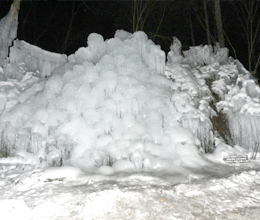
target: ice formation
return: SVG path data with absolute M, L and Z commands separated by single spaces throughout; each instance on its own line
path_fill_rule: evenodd
M 18 13 L 20 5 L 20 1 L 14 1 L 9 12 L 5 17 L 0 20 L 0 65 L 8 56 L 9 51 L 9 47 L 12 45 L 13 41 L 17 36 L 18 18 Z
M 204 152 L 207 152 L 213 149 L 214 138 L 213 131 L 213 127 L 210 119 L 212 115 L 212 109 L 209 104 L 212 99 L 212 94 L 206 84 L 206 81 L 199 75 L 196 76 L 191 70 L 189 66 L 187 66 L 190 62 L 184 59 L 181 53 L 181 43 L 176 37 L 173 39 L 173 43 L 167 57 L 166 75 L 173 81 L 175 86 L 174 93 L 171 98 L 175 108 L 180 114 L 179 122 L 181 123 L 183 127 L 187 129 L 196 137 L 200 140 L 200 144 Z M 189 54 L 192 53 L 193 49 L 189 51 L 184 51 L 185 54 Z M 200 46 L 196 49 L 199 51 Z M 211 59 L 210 57 L 206 59 Z
M 173 40 L 173 42 L 170 48 L 170 50 L 167 56 L 167 59 L 168 63 L 179 63 L 183 60 L 183 56 L 181 51 L 182 49 L 182 45 L 180 41 L 177 37 L 174 37 Z
M 254 79 L 250 77 L 250 73 L 245 69 L 239 61 L 235 61 L 233 65 L 230 69 L 228 73 L 222 69 L 218 74 L 220 79 L 224 79 L 227 85 L 226 86 L 230 88 L 225 96 L 225 99 L 219 102 L 217 106 L 219 110 L 225 112 L 228 116 L 228 123 L 230 127 L 231 132 L 234 143 L 242 146 L 247 149 L 253 149 L 260 142 L 260 138 L 259 136 L 260 130 L 259 126 L 260 122 L 260 105 L 259 101 L 260 97 L 260 90 L 259 86 Z
M 259 130 L 259 87 L 240 63 L 228 57 L 228 50 L 224 48 L 205 46 L 190 47 L 190 50 L 181 52 L 181 42 L 175 37 L 167 57 L 168 61 L 165 64 L 165 53 L 149 39 L 144 32 L 136 32 L 132 34 L 119 29 L 113 38 L 106 40 L 100 35 L 95 33 L 89 35 L 87 47 L 79 48 L 77 52 L 69 56 L 48 52 L 22 41 L 15 40 L 8 57 L 0 69 L 0 157 L 12 156 L 27 159 L 27 163 L 46 164 L 53 166 L 64 164 L 70 164 L 86 169 L 100 166 L 103 173 L 113 173 L 107 166 L 114 164 L 115 170 L 130 168 L 150 170 L 165 168 L 171 166 L 192 166 L 205 164 L 202 153 L 213 151 L 216 145 L 216 139 L 221 139 L 221 135 L 217 129 L 213 119 L 222 113 L 226 115 L 231 140 L 228 144 L 239 145 L 245 148 L 252 148 L 260 141 L 258 136 Z
M 26 81 L 26 86 L 9 85 L 9 95 L 3 95 L 1 122 L 1 146 L 8 146 L 11 155 L 22 155 L 24 151 L 36 154 L 40 161 L 46 161 L 53 165 L 68 162 L 86 167 L 105 165 L 120 160 L 129 160 L 138 169 L 149 169 L 161 166 L 161 161 L 168 161 L 167 164 L 184 165 L 200 164 L 204 163 L 198 149 L 202 149 L 200 141 L 195 136 L 199 132 L 191 129 L 190 122 L 184 122 L 189 115 L 196 120 L 203 117 L 196 109 L 198 104 L 195 78 L 186 76 L 187 84 L 169 79 L 164 75 L 165 61 L 165 53 L 142 32 L 131 34 L 121 30 L 116 32 L 115 37 L 106 41 L 99 34 L 91 34 L 88 39 L 88 47 L 79 49 L 75 54 L 70 56 L 65 66 L 55 69 L 48 79 L 35 77 L 33 72 L 22 79 L 19 84 Z M 188 97 L 181 102 L 186 106 L 179 105 L 178 95 L 174 95 L 175 92 Z M 176 77 L 184 77 L 188 74 L 183 68 Z M 196 106 L 189 105 L 191 95 Z M 27 44 L 22 43 L 22 50 L 26 52 Z M 206 132 L 199 131 L 203 137 Z M 191 133 L 185 128 L 190 127 Z M 181 83 L 181 90 L 177 87 Z M 30 84 L 29 81 L 35 82 Z
M 217 62 L 221 64 L 225 64 L 228 60 L 228 54 L 229 52 L 227 48 L 220 48 L 218 44 L 213 48 L 211 45 L 203 45 L 190 47 L 190 49 L 186 51 L 183 52 L 184 55 L 187 63 L 188 62 L 191 66 L 202 66 L 211 64 Z

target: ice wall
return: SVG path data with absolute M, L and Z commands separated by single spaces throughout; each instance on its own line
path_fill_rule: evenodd
M 64 54 L 60 54 L 47 51 L 40 48 L 36 46 L 30 44 L 24 41 L 16 40 L 13 42 L 13 46 L 10 49 L 10 53 L 9 57 L 11 63 L 19 63 L 24 62 L 28 70 L 37 73 L 37 76 L 41 77 L 45 77 L 50 75 L 53 70 L 58 67 L 59 67 L 66 62 L 67 62 L 67 56 Z
M 4 60 L 8 57 L 9 49 L 9 48 L 12 44 L 13 40 L 17 37 L 18 17 L 18 13 L 20 5 L 20 1 L 14 1 L 12 5 L 10 10 L 6 16 L 0 20 L 0 65 L 2 64 L 3 60 Z

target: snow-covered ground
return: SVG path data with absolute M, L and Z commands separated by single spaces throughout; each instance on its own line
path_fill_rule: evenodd
M 238 220 L 259 219 L 260 213 L 260 171 L 256 171 L 256 165 L 251 163 L 243 166 L 228 166 L 211 164 L 200 169 L 181 168 L 157 172 L 133 172 L 119 173 L 109 176 L 91 173 L 83 172 L 78 168 L 72 167 L 60 167 L 50 168 L 44 171 L 40 170 L 22 170 L 22 166 L 1 166 L 0 196 L 1 218 L 6 220 L 11 219 L 33 219 L 37 220 L 44 219 L 82 219 L 87 220 L 94 219 L 98 220 L 117 219 L 141 219 L 145 220 L 162 219 L 229 219 Z
M 238 60 L 229 57 L 227 49 L 208 46 L 197 46 L 181 53 L 181 42 L 175 37 L 168 56 L 156 45 L 143 32 L 129 33 L 119 29 L 113 38 L 106 40 L 100 35 L 93 33 L 88 38 L 88 47 L 83 47 L 70 56 L 52 53 L 22 41 L 14 40 L 17 21 L 12 27 L 8 27 L 11 12 L 0 22 L 0 34 L 3 50 L 0 59 L 0 219 L 144 219 L 260 219 L 260 157 L 259 152 L 260 134 L 260 88 L 254 79 Z

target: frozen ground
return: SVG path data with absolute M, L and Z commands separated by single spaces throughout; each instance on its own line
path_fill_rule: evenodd
M 21 219 L 25 220 L 33 219 L 37 220 L 46 219 L 77 219 L 92 220 L 113 219 L 142 219 L 146 220 L 161 219 L 229 219 L 237 220 L 242 219 L 259 219 L 260 213 L 260 175 L 259 166 L 255 161 L 242 165 L 230 165 L 210 164 L 199 169 L 181 168 L 157 172 L 135 172 L 115 173 L 111 175 L 102 175 L 95 172 L 82 172 L 79 168 L 67 167 L 48 168 L 43 172 L 39 170 L 30 170 L 30 166 L 19 166 L 11 165 L 1 166 L 0 195 L 1 219 Z

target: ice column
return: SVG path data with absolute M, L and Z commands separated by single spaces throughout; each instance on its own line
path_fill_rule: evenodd
M 43 77 L 48 76 L 51 74 L 52 70 L 60 66 L 66 62 L 67 62 L 67 56 L 64 54 L 60 54 L 47 51 L 44 50 L 36 46 L 30 44 L 24 41 L 16 40 L 15 40 L 13 45 L 10 49 L 10 62 L 17 63 L 23 62 L 27 65 L 26 66 L 29 71 L 34 71 L 38 70 L 39 72 L 39 77 Z
M 159 45 L 155 45 L 150 39 L 149 41 L 147 35 L 143 32 L 142 31 L 138 31 L 133 34 L 133 36 L 136 42 L 139 49 L 140 56 L 142 57 L 142 61 L 148 66 L 151 71 L 155 71 L 161 74 L 161 75 L 165 75 L 165 57 L 166 59 L 165 53 L 160 47 Z
M 17 37 L 18 17 L 18 13 L 20 6 L 20 1 L 14 1 L 12 5 L 10 10 L 6 16 L 0 20 L 0 65 L 8 56 L 8 52 L 9 48 L 12 44 L 13 40 Z

